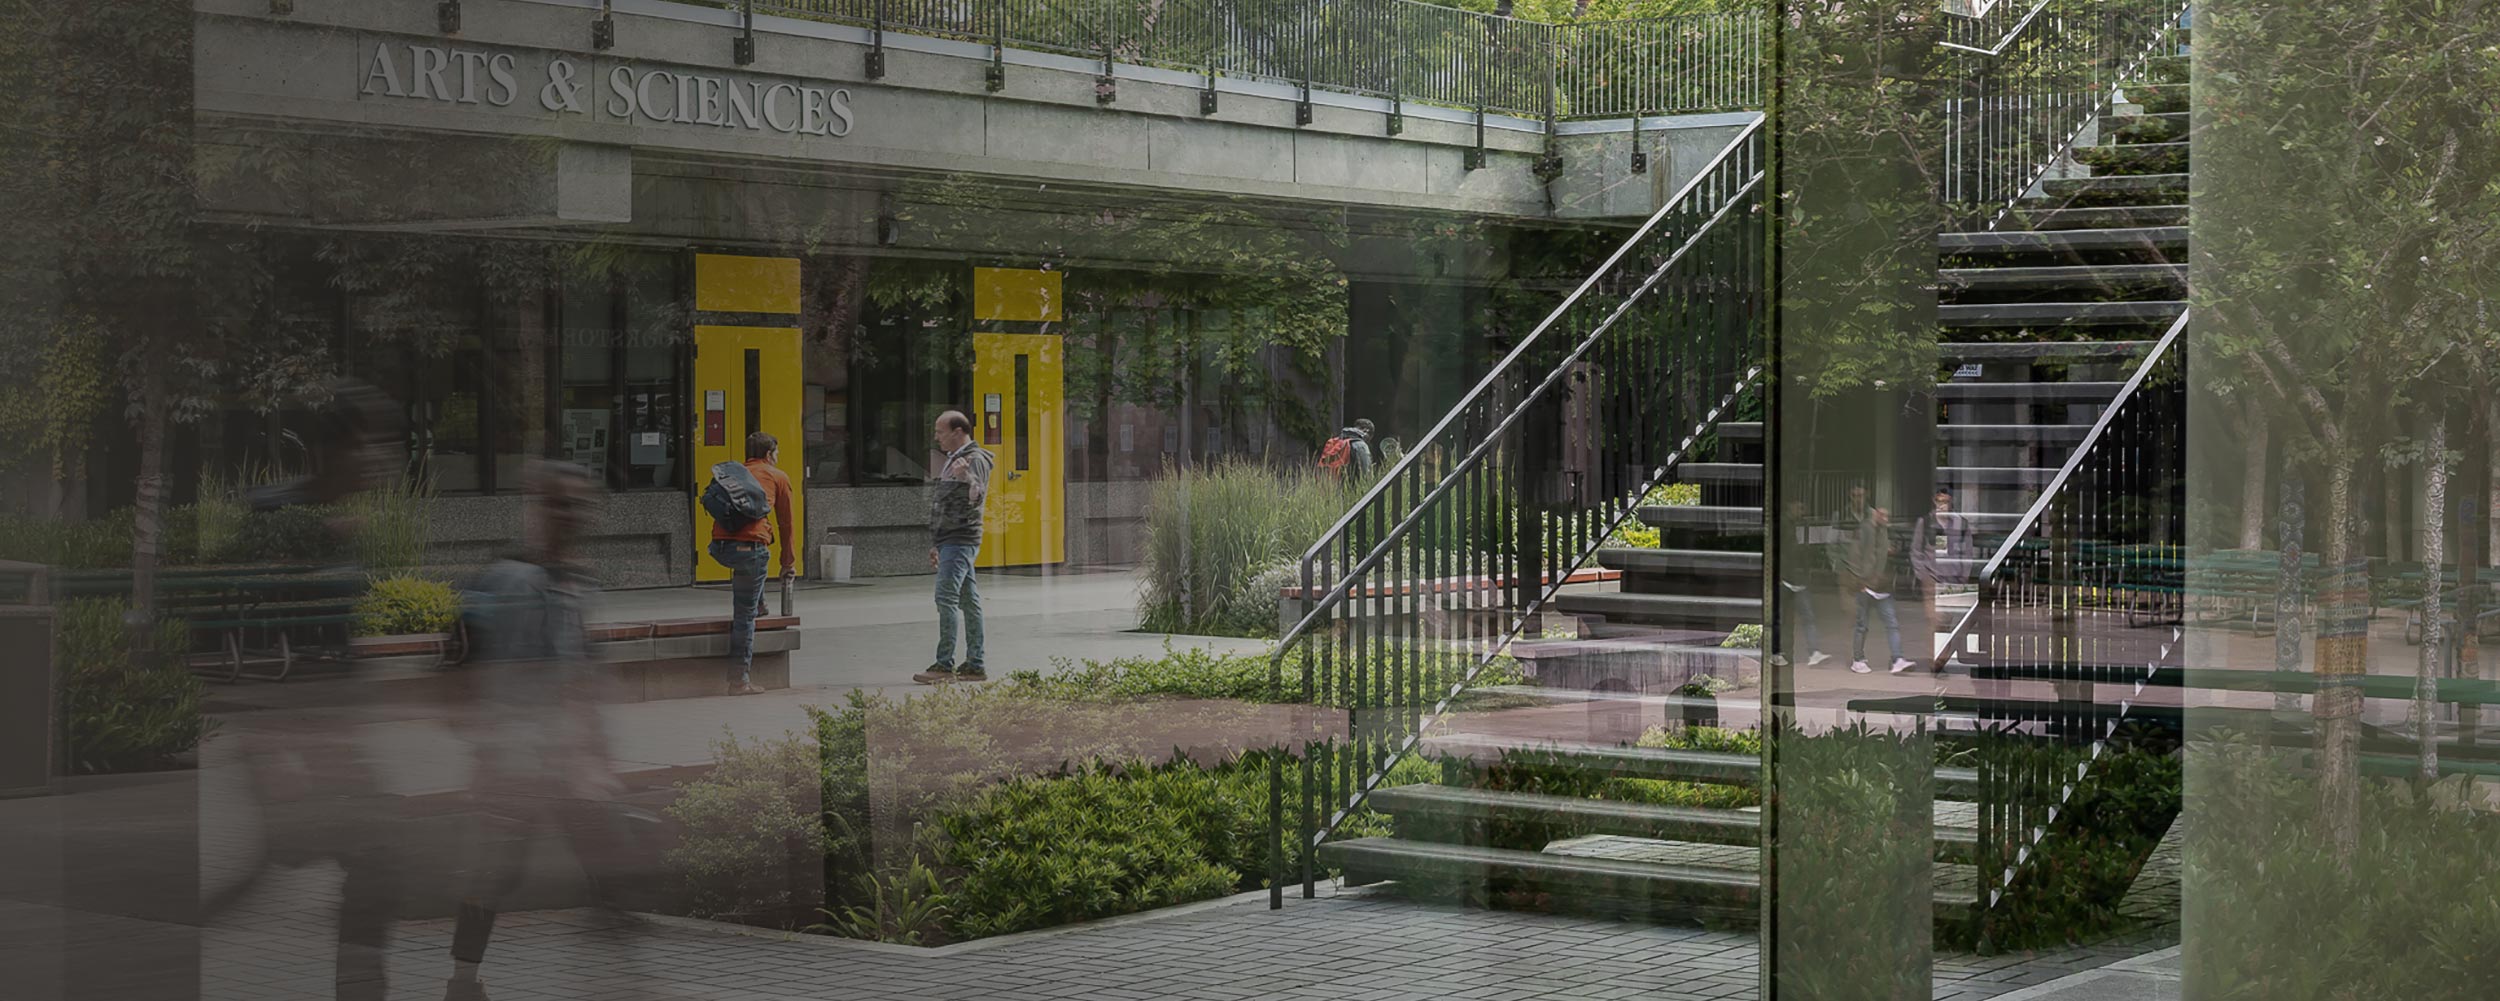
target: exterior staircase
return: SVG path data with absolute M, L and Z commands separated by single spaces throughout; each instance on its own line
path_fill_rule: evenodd
M 1760 651 L 1728 643 L 1740 627 L 1762 623 L 1765 453 L 1760 423 L 1719 422 L 1671 476 L 1699 487 L 1700 503 L 1639 506 L 1633 517 L 1657 533 L 1655 546 L 1605 546 L 1594 560 L 1622 574 L 1614 589 L 1564 588 L 1548 607 L 1575 627 L 1565 639 L 1523 639 L 1508 645 L 1532 683 L 1512 690 L 1528 707 L 1444 717 L 1413 749 L 1441 766 L 1442 782 L 1370 789 L 1368 807 L 1391 818 L 1395 835 L 1323 841 L 1316 858 L 1351 884 L 1392 883 L 1402 892 L 1480 904 L 1607 913 L 1665 920 L 1752 920 L 1759 912 L 1760 814 L 1744 792 L 1760 781 L 1760 754 L 1677 745 L 1675 719 L 1743 726 L 1694 683 L 1705 676 L 1739 687 L 1731 706 L 1749 703 Z M 1934 408 L 1935 478 L 1973 525 L 1978 544 L 1964 569 L 1973 574 L 2021 522 L 2186 306 L 2186 58 L 2158 55 L 2072 155 L 2076 175 L 2042 181 L 1990 228 L 1939 237 L 1940 306 Z M 2034 829 L 2020 856 L 1978 852 L 1988 822 L 2001 834 L 2030 819 L 1982 821 L 1979 772 L 1937 768 L 1933 817 L 1938 927 L 1975 927 L 1966 920 L 1992 907 L 2041 832 Z M 2060 702 L 2005 715 L 2002 701 L 1949 706 L 1915 696 L 1906 710 L 1940 721 L 2055 716 Z M 1817 593 L 1819 629 L 1832 659 L 1811 670 L 1843 670 L 1851 618 L 1835 593 Z M 1609 796 L 1618 779 L 1670 783 L 1676 797 L 1723 805 L 1682 805 Z M 1903 602 L 1905 647 L 1921 650 L 1913 605 Z M 2006 864 L 2009 877 L 1983 881 L 1973 864 Z M 1919 512 L 1896 512 L 1895 530 L 1906 533 Z M 2027 733 L 2069 740 L 2072 734 L 2045 726 Z

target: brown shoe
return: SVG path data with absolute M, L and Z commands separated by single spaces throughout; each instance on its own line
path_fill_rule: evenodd
M 731 694 L 739 696 L 761 694 L 767 690 L 750 682 L 742 684 L 733 689 Z
M 914 682 L 927 685 L 940 685 L 950 683 L 957 680 L 957 673 L 951 666 L 943 664 L 933 664 L 930 668 L 911 676 Z

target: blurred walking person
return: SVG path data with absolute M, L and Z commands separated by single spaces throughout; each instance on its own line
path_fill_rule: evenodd
M 460 671 L 455 726 L 473 749 L 475 771 L 469 788 L 474 814 L 487 828 L 477 840 L 488 848 L 487 860 L 469 875 L 467 892 L 458 906 L 452 948 L 456 968 L 445 997 L 451 1001 L 477 1001 L 486 997 L 479 974 L 503 898 L 522 883 L 533 840 L 553 833 L 565 837 L 588 879 L 594 903 L 614 910 L 613 873 L 622 844 L 612 803 L 620 787 L 612 771 L 598 695 L 601 676 L 588 648 L 585 619 L 594 590 L 579 560 L 579 542 L 599 492 L 594 478 L 580 466 L 540 461 L 528 472 L 523 549 L 483 571 L 471 589 L 468 616 L 473 656 Z

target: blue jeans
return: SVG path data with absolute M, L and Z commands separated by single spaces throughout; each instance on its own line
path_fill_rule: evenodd
M 1868 617 L 1870 610 L 1878 616 L 1885 628 L 1893 662 L 1903 659 L 1900 633 L 1893 597 L 1875 598 L 1862 589 L 1857 589 L 1857 614 L 1853 636 L 1852 659 L 1856 661 L 1864 660 L 1863 650 L 1868 630 Z
M 970 670 L 982 670 L 984 663 L 982 611 L 973 567 L 978 545 L 943 544 L 937 546 L 937 565 L 935 597 L 939 633 L 935 658 L 935 665 L 953 666 L 957 622 L 960 617 L 966 656 L 962 666 Z
M 763 586 L 771 555 L 769 547 L 762 544 L 714 539 L 707 550 L 714 560 L 732 571 L 732 623 L 729 635 L 729 656 L 737 667 L 735 682 L 742 685 L 751 682 L 751 668 L 756 618 L 762 614 L 764 601 Z
M 1815 614 L 1815 599 L 1810 585 L 1798 588 L 1785 581 L 1779 581 L 1780 593 L 1786 598 L 1791 620 L 1796 625 L 1801 643 L 1797 648 L 1809 655 L 1822 652 Z

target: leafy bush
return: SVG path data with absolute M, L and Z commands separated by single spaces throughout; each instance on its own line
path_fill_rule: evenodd
M 244 518 L 235 534 L 233 556 L 240 563 L 305 563 L 341 559 L 348 555 L 350 546 L 333 531 L 329 521 L 337 512 L 326 506 L 301 505 L 252 512 Z
M 1928 998 L 1933 935 L 1932 746 L 1926 732 L 1881 730 L 1862 723 L 1812 734 L 1789 723 L 1779 736 L 1781 762 L 1779 828 L 1780 935 L 1771 961 L 1773 974 L 1788 990 L 1806 997 Z
M 56 613 L 69 761 L 80 772 L 119 772 L 169 767 L 179 755 L 194 749 L 212 728 L 201 712 L 202 686 L 187 667 L 188 629 L 179 620 L 160 621 L 149 628 L 143 649 L 134 651 L 125 618 L 129 607 L 119 599 L 79 599 L 60 605 Z
M 1275 636 L 1279 588 L 1293 582 L 1299 556 L 1348 508 L 1355 495 L 1344 481 L 1303 471 L 1280 471 L 1256 464 L 1229 462 L 1202 469 L 1172 469 L 1156 484 L 1148 501 L 1146 551 L 1140 607 L 1141 626 L 1149 631 L 1236 636 Z
M 1061 660 L 1053 673 L 1016 672 L 1002 681 L 1037 698 L 1071 701 L 1114 701 L 1160 696 L 1221 699 L 1260 703 L 1302 703 L 1302 673 L 1306 662 L 1315 666 L 1312 703 L 1337 707 L 1376 706 L 1395 695 L 1378 680 L 1388 677 L 1392 666 L 1406 672 L 1419 694 L 1434 698 L 1462 679 L 1472 658 L 1453 655 L 1389 664 L 1373 663 L 1362 665 L 1339 659 L 1315 659 L 1306 647 L 1288 655 L 1281 667 L 1281 686 L 1271 684 L 1272 659 L 1269 653 L 1222 653 L 1199 648 L 1172 649 L 1168 644 L 1164 656 L 1076 662 Z M 1515 659 L 1498 655 L 1476 676 L 1475 687 L 1520 684 L 1525 678 Z M 1358 676 L 1372 680 L 1369 689 L 1356 691 L 1353 680 Z
M 1759 624 L 1745 624 L 1739 626 L 1719 644 L 1722 648 L 1761 649 L 1763 642 L 1763 627 Z
M 1265 820 L 1264 774 L 1220 776 L 1184 762 L 1118 774 L 1092 763 L 1066 776 L 1006 783 L 939 821 L 950 842 L 943 858 L 962 873 L 953 893 L 958 937 L 971 938 L 1058 925 L 1207 899 L 1229 893 L 1241 882 L 1244 856 L 1255 851 Z
M 456 625 L 461 609 L 460 598 L 453 588 L 442 582 L 406 574 L 375 580 L 355 605 L 354 635 L 374 636 L 448 632 Z
M 665 853 L 664 862 L 691 890 L 697 912 L 706 916 L 795 924 L 796 908 L 806 902 L 811 888 L 792 886 L 793 860 L 804 860 L 809 869 L 832 848 L 827 826 L 819 820 L 820 761 L 816 741 L 787 733 L 779 738 L 740 741 L 732 737 L 715 742 L 716 765 L 703 779 L 677 784 L 678 797 L 665 812 L 685 829 L 681 843 Z
M 125 507 L 97 519 L 75 520 L 21 516 L 0 516 L 0 559 L 37 563 L 65 569 L 102 569 L 128 566 L 132 555 L 132 512 Z

